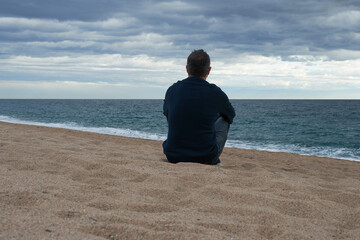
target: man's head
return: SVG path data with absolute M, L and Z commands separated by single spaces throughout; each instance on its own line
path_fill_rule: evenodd
M 201 49 L 199 50 L 195 50 L 188 56 L 187 61 L 187 67 L 186 65 L 187 71 L 189 76 L 200 77 L 206 79 L 211 69 L 210 64 L 210 59 L 209 55 L 203 50 Z

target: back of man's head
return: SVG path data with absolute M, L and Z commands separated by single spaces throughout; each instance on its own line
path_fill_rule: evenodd
M 210 58 L 208 54 L 202 49 L 198 50 L 195 50 L 188 56 L 187 61 L 187 70 L 189 75 L 192 76 L 201 77 L 205 77 L 209 73 L 210 63 Z

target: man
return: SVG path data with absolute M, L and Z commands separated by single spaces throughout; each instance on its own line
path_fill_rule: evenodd
M 232 122 L 235 116 L 235 112 L 226 94 L 218 87 L 214 84 L 210 84 L 206 80 L 211 70 L 209 56 L 203 49 L 194 51 L 188 56 L 186 69 L 189 77 L 174 84 L 167 90 L 163 107 L 163 113 L 167 117 L 168 125 L 168 134 L 167 139 L 163 144 L 163 149 L 168 161 L 172 163 L 183 162 L 195 162 L 214 165 L 222 165 L 219 157 L 224 147 L 227 137 L 229 126 Z

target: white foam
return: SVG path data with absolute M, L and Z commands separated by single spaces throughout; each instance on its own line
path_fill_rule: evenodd
M 165 140 L 167 135 L 161 134 L 151 133 L 134 130 L 128 129 L 115 128 L 105 127 L 85 127 L 73 122 L 59 123 L 47 123 L 32 121 L 22 120 L 6 116 L 0 116 L 0 121 L 5 122 L 21 124 L 28 125 L 42 126 L 58 128 L 68 129 L 88 132 L 92 132 L 104 134 L 121 136 L 145 139 L 156 140 Z
M 273 144 L 257 143 L 245 142 L 237 140 L 228 140 L 225 146 L 227 147 L 236 148 L 255 150 L 267 151 L 272 152 L 279 152 L 296 153 L 302 155 L 312 155 L 321 157 L 325 157 L 341 159 L 345 160 L 360 161 L 360 157 L 354 154 L 354 152 L 350 149 L 342 148 L 320 147 L 305 147 L 296 145 L 286 144 L 288 145 Z

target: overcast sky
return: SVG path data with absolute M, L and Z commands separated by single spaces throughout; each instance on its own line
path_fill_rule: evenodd
M 185 69 L 186 59 L 192 50 L 201 48 L 208 52 L 211 58 L 212 71 L 208 80 L 222 88 L 230 98 L 360 98 L 360 0 L 254 0 L 250 1 L 238 0 L 163 1 L 83 0 L 0 0 L 0 98 L 163 98 L 166 90 L 172 83 L 187 77 Z

